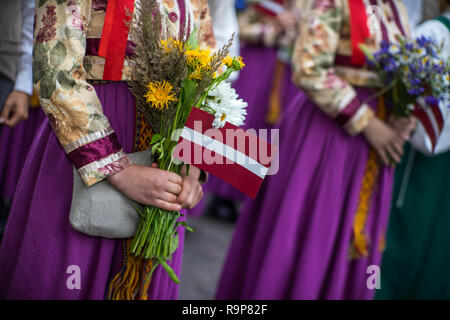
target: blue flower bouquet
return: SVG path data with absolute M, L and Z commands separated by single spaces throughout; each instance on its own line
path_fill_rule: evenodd
M 381 80 L 385 87 L 381 90 L 379 94 L 387 94 L 390 98 L 394 116 L 399 117 L 408 117 L 417 106 L 416 101 L 422 97 L 425 101 L 425 107 L 437 105 L 442 102 L 448 103 L 450 94 L 450 88 L 449 61 L 445 61 L 441 56 L 442 45 L 438 45 L 432 38 L 423 36 L 411 41 L 400 39 L 398 44 L 383 42 L 379 51 L 372 54 L 364 44 L 360 46 L 366 57 L 369 65 L 378 71 Z

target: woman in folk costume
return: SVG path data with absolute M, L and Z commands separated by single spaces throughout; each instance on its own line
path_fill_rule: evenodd
M 248 201 L 236 228 L 217 292 L 218 299 L 371 299 L 375 293 L 366 286 L 368 266 L 380 263 L 381 254 L 380 247 L 386 227 L 390 207 L 393 173 L 392 160 L 400 161 L 404 140 L 384 121 L 386 114 L 383 98 L 372 98 L 379 85 L 377 74 L 368 69 L 358 44 L 364 42 L 373 51 L 378 50 L 382 40 L 395 41 L 397 36 L 407 36 L 409 31 L 406 14 L 401 1 L 371 0 L 311 0 L 305 11 L 293 54 L 294 80 L 307 94 L 300 93 L 285 111 L 277 127 L 280 131 L 279 163 L 274 165 L 278 172 L 267 179 L 255 201 Z M 370 16 L 375 7 L 378 12 L 377 18 Z
M 294 13 L 293 0 L 272 0 L 270 1 L 259 1 L 248 4 L 246 9 L 238 15 L 239 19 L 239 37 L 241 41 L 241 54 L 246 65 L 244 71 L 240 73 L 239 77 L 233 85 L 238 95 L 248 103 L 247 112 L 244 129 L 271 129 L 280 116 L 282 108 L 288 104 L 299 91 L 292 81 L 292 76 L 289 61 L 296 32 L 296 26 L 295 15 L 300 15 L 297 7 Z M 234 220 L 237 215 L 235 204 L 242 202 L 246 198 L 243 193 L 221 180 L 211 176 L 205 186 L 205 192 L 214 196 L 209 211 L 220 218 Z M 270 139 L 270 132 L 267 138 Z
M 450 277 L 448 273 L 450 266 L 450 239 L 449 235 L 450 221 L 450 116 L 449 101 L 433 107 L 429 112 L 418 114 L 418 128 L 411 139 L 411 146 L 407 148 L 403 162 L 397 169 L 392 207 L 387 238 L 387 245 L 382 264 L 381 290 L 377 291 L 376 299 L 450 299 Z M 444 43 L 442 55 L 445 59 L 450 59 L 450 1 L 441 1 L 447 4 L 447 10 L 437 18 L 423 23 L 414 30 L 414 35 L 432 37 L 439 43 Z
M 128 254 L 126 241 L 87 236 L 72 229 L 69 223 L 73 182 L 72 164 L 76 167 L 86 187 L 101 183 L 110 183 L 130 198 L 138 202 L 172 210 L 193 207 L 200 198 L 199 177 L 200 171 L 195 168 L 183 177 L 154 168 L 132 164 L 126 154 L 149 147 L 149 134 L 145 134 L 141 115 L 136 112 L 135 101 L 124 81 L 131 79 L 130 68 L 124 56 L 132 54 L 125 20 L 129 20 L 135 4 L 131 0 L 64 1 L 48 0 L 37 2 L 34 53 L 34 85 L 48 118 L 40 128 L 31 150 L 18 186 L 10 217 L 0 250 L 0 297 L 10 299 L 101 299 L 106 298 L 110 279 L 122 280 L 122 291 L 108 297 L 127 299 L 173 299 L 177 297 L 178 286 L 159 268 L 154 272 L 150 281 L 143 285 L 146 272 L 141 272 Z M 187 33 L 196 30 L 201 46 L 215 47 L 215 42 L 206 0 L 165 0 L 159 2 L 163 23 L 163 33 L 169 37 L 178 37 L 183 28 Z M 171 265 L 178 275 L 181 267 L 184 229 L 179 228 L 180 245 L 174 254 Z M 68 279 L 74 270 L 79 270 L 80 281 L 76 287 L 71 286 Z

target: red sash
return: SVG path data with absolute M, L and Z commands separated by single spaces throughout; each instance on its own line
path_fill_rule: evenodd
M 352 54 L 351 61 L 352 65 L 359 66 L 363 66 L 365 62 L 365 57 L 359 46 L 360 43 L 365 43 L 365 40 L 370 37 L 370 33 L 369 29 L 367 25 L 368 19 L 365 6 L 363 0 L 348 0 L 350 12 L 351 37 L 352 49 Z
M 107 4 L 106 13 L 98 55 L 105 58 L 105 63 L 103 75 L 103 80 L 121 81 L 122 73 L 124 62 L 129 30 L 127 23 L 131 21 L 134 8 L 134 0 L 109 0 Z

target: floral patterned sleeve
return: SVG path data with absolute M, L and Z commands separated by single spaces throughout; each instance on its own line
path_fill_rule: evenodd
M 256 44 L 261 43 L 265 46 L 270 47 L 274 47 L 277 43 L 277 39 L 281 34 L 281 29 L 278 25 L 277 19 L 271 17 L 267 17 L 262 14 L 258 12 L 252 7 L 248 7 L 245 11 L 239 14 L 239 21 L 240 39 L 247 42 Z
M 368 105 L 362 104 L 357 97 L 355 89 L 348 83 L 339 78 L 335 72 L 334 62 L 340 39 L 340 31 L 344 17 L 344 0 L 311 0 L 300 26 L 300 33 L 296 40 L 293 57 L 294 75 L 294 80 L 322 110 L 331 116 L 346 129 L 349 134 L 354 135 L 360 133 L 368 124 L 374 113 Z
M 93 87 L 86 80 L 86 72 L 83 66 L 86 43 L 86 34 L 90 17 L 91 1 L 40 0 L 36 2 L 33 62 L 33 83 L 41 104 L 60 142 L 71 161 L 77 169 L 86 185 L 90 186 L 120 171 L 129 165 L 130 161 L 119 144 L 116 136 L 102 110 L 102 106 Z

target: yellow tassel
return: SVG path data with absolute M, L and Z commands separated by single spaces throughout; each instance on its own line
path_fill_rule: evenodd
M 383 232 L 381 236 L 380 235 L 379 247 L 380 248 L 378 248 L 380 252 L 383 252 L 386 248 L 386 236 L 384 232 Z
M 147 300 L 148 296 L 147 292 L 151 282 L 151 278 L 149 274 L 152 269 L 152 261 L 148 260 L 144 260 L 136 257 L 130 253 L 131 244 L 133 239 L 123 240 L 123 248 L 124 252 L 122 269 L 116 274 L 110 283 L 108 291 L 108 299 L 111 300 L 137 300 L 135 299 Z M 150 147 L 152 136 L 152 131 L 150 126 L 141 113 L 137 112 L 136 116 L 139 130 L 135 136 L 135 151 L 141 151 L 146 150 Z
M 370 208 L 370 204 L 377 178 L 379 174 L 379 161 L 378 156 L 374 149 L 370 147 L 368 162 L 367 162 L 364 176 L 360 192 L 358 205 L 355 216 L 353 226 L 353 240 L 351 248 L 351 257 L 356 259 L 367 256 L 370 253 L 368 249 L 369 245 L 366 235 L 365 228 Z M 377 115 L 380 119 L 385 120 L 386 118 L 386 112 L 383 97 L 380 97 Z
M 140 300 L 148 300 L 148 291 L 151 281 L 151 279 L 146 280 L 153 267 L 153 263 L 150 261 L 148 262 L 143 264 L 143 274 L 144 276 L 142 280 L 142 287 L 140 291 L 141 293 Z
M 118 273 L 114 277 L 110 283 L 108 291 L 108 300 L 147 300 L 148 296 L 147 292 L 151 281 L 149 274 L 152 269 L 152 262 L 150 261 L 135 257 L 129 251 L 132 239 L 124 242 L 124 268 Z M 147 282 L 147 278 L 149 278 Z
M 266 122 L 273 125 L 277 122 L 281 114 L 281 93 L 282 83 L 285 69 L 285 65 L 281 60 L 277 60 L 275 68 L 272 86 L 270 94 L 269 103 L 269 108 L 268 112 L 266 116 Z
M 358 253 L 363 256 L 367 256 L 368 254 L 368 250 L 367 248 L 368 246 L 366 238 L 362 233 L 355 233 L 354 245 Z

